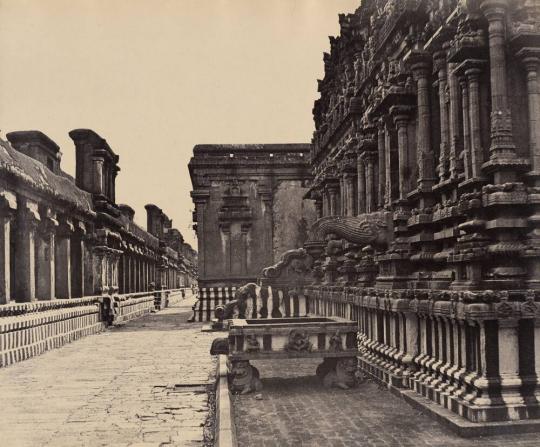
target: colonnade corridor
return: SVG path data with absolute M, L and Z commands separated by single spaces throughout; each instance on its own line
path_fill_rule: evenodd
M 164 443 L 175 446 L 203 445 L 204 427 L 209 411 L 207 388 L 215 379 L 215 359 L 207 353 L 214 335 L 200 332 L 200 324 L 187 323 L 195 297 L 188 288 L 186 298 L 169 308 L 82 339 L 28 360 L 0 369 L 0 394 L 2 401 L 0 408 L 0 444 L 8 447 L 43 446 L 102 446 L 158 445 Z

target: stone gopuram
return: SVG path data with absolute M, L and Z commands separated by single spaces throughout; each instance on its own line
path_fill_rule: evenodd
M 267 302 L 284 303 L 288 295 L 267 284 L 269 275 L 287 268 L 296 257 L 310 270 L 304 274 L 311 284 L 293 292 L 306 299 L 309 313 L 355 319 L 359 329 L 359 357 L 361 369 L 404 397 L 458 427 L 459 421 L 476 423 L 466 429 L 478 434 L 538 427 L 540 388 L 540 92 L 540 2 L 525 0 L 471 0 L 467 1 L 363 0 L 355 13 L 339 15 L 340 36 L 330 38 L 330 51 L 324 54 L 324 78 L 318 82 L 320 95 L 313 107 L 315 127 L 310 156 L 312 180 L 306 198 L 314 201 L 318 217 L 302 249 L 292 252 L 270 270 L 264 270 L 253 316 L 264 310 Z M 204 239 L 216 226 L 198 235 Z M 212 178 L 207 178 L 208 191 L 212 191 Z M 207 216 L 197 206 L 197 216 Z

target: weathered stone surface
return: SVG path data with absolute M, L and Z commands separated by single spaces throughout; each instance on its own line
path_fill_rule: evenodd
M 4 403 L 0 411 L 0 431 L 3 445 L 22 447 L 27 446 L 64 446 L 159 445 L 166 442 L 173 446 L 203 445 L 203 433 L 209 411 L 207 388 L 215 379 L 216 360 L 207 354 L 213 335 L 201 333 L 200 326 L 185 323 L 194 299 L 190 297 L 177 306 L 138 320 L 98 335 L 92 336 L 28 361 L 0 370 L 0 392 Z
M 260 145 L 199 145 L 194 147 L 194 155 L 189 165 L 193 188 L 192 196 L 196 209 L 194 215 L 198 237 L 199 267 L 199 287 L 221 287 L 239 286 L 255 279 L 263 268 L 278 259 L 282 252 L 295 247 L 305 240 L 308 226 L 314 221 L 313 203 L 301 200 L 307 190 L 306 181 L 310 178 L 308 160 L 309 144 L 264 144 Z

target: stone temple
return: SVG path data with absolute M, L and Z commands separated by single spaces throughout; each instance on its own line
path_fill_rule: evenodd
M 277 262 L 284 251 L 296 245 L 272 271 L 281 270 L 296 258 L 295 270 L 304 280 L 289 285 L 306 298 L 311 313 L 348 317 L 358 322 L 361 369 L 419 406 L 439 408 L 434 411 L 448 419 L 453 415 L 479 424 L 540 419 L 540 139 L 540 2 L 532 0 L 428 0 L 363 0 L 355 13 L 339 15 L 340 36 L 330 38 L 330 51 L 323 56 L 325 77 L 318 83 L 320 95 L 313 107 L 315 130 L 310 146 L 196 146 L 190 166 L 199 243 L 200 319 L 209 319 L 212 306 L 231 296 L 230 290 L 258 276 L 269 277 L 261 268 Z M 262 280 L 259 299 L 273 293 Z

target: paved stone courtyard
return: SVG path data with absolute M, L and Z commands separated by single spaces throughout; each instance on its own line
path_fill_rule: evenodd
M 178 305 L 94 336 L 90 336 L 45 354 L 0 370 L 0 445 L 7 447 L 38 446 L 63 446 L 67 447 L 88 446 L 180 446 L 203 445 L 203 429 L 209 410 L 206 386 L 215 380 L 216 360 L 208 354 L 213 335 L 200 332 L 201 324 L 186 324 L 194 298 L 188 297 Z
M 427 416 L 420 413 L 399 398 L 394 396 L 371 381 L 366 381 L 353 390 L 324 389 L 314 374 L 320 360 L 252 361 L 253 365 L 259 369 L 263 383 L 262 400 L 257 400 L 254 394 L 233 397 L 238 443 L 240 447 L 289 447 L 400 446 L 420 447 L 425 446 L 480 446 L 484 447 L 523 446 L 536 447 L 540 445 L 540 437 L 538 433 L 498 436 L 470 439 L 460 438 Z

